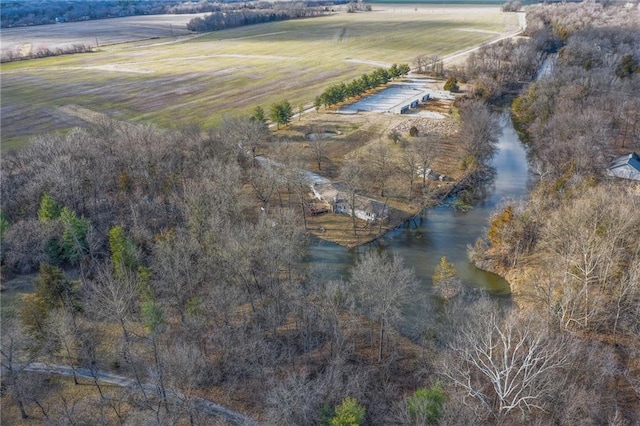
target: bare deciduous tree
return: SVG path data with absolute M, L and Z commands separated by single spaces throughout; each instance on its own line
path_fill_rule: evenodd
M 312 380 L 304 375 L 291 374 L 282 381 L 271 386 L 271 389 L 266 398 L 268 409 L 267 414 L 271 422 L 284 425 L 292 425 L 317 424 L 319 420 L 318 416 L 319 408 L 322 402 L 322 391 L 318 387 L 317 381 Z
M 248 175 L 248 178 L 256 196 L 262 203 L 262 209 L 268 209 L 271 198 L 277 193 L 280 183 L 280 174 L 278 168 L 270 163 L 265 163 L 257 167 L 251 168 Z
M 410 202 L 412 200 L 413 192 L 413 185 L 419 172 L 419 158 L 415 150 L 411 149 L 406 149 L 402 154 L 398 162 L 397 166 L 399 171 L 409 181 L 409 185 L 408 198 Z
M 312 139 L 310 143 L 312 148 L 313 156 L 316 162 L 319 171 L 323 170 L 322 169 L 322 161 L 327 158 L 327 141 L 319 136 Z
M 340 178 L 341 180 L 348 190 L 354 236 L 357 235 L 356 208 L 356 202 L 357 194 L 365 188 L 366 180 L 366 176 L 365 169 L 360 159 L 352 158 L 345 162 L 340 171 Z
M 388 146 L 381 142 L 369 147 L 366 164 L 371 181 L 374 185 L 380 189 L 380 196 L 385 197 L 385 186 L 392 171 L 392 154 Z
M 625 280 L 620 273 L 637 248 L 640 236 L 638 232 L 640 224 L 637 212 L 640 205 L 640 199 L 630 191 L 623 198 L 604 187 L 587 190 L 570 204 L 559 209 L 550 215 L 543 230 L 540 245 L 548 251 L 550 264 L 555 266 L 550 270 L 557 272 L 554 276 L 557 283 L 553 291 L 557 314 L 562 326 L 568 328 L 577 327 L 585 329 L 597 329 L 603 326 L 613 325 L 610 316 L 612 312 L 608 305 L 612 298 L 612 292 L 626 300 L 624 285 Z
M 424 191 L 426 187 L 426 181 L 428 177 L 428 171 L 431 165 L 439 153 L 439 149 L 436 142 L 426 137 L 421 137 L 416 140 L 414 145 L 409 148 L 409 149 L 414 151 L 419 162 L 418 172 L 422 178 L 422 190 Z
M 570 352 L 563 339 L 554 339 L 548 333 L 544 324 L 539 318 L 513 310 L 506 312 L 504 316 L 491 307 L 474 313 L 457 333 L 455 339 L 449 345 L 449 352 L 444 357 L 443 375 L 455 386 L 461 389 L 499 423 L 505 420 L 514 411 L 544 410 L 553 387 L 562 385 L 563 379 L 562 369 L 568 361 Z
M 383 348 L 385 340 L 385 333 L 398 322 L 401 316 L 402 308 L 413 295 L 413 291 L 418 284 L 413 270 L 405 267 L 401 258 L 397 256 L 391 257 L 385 253 L 379 255 L 373 252 L 368 252 L 364 257 L 353 269 L 350 282 L 353 286 L 356 296 L 356 300 L 365 314 L 373 321 L 377 322 L 379 329 L 377 362 L 383 362 Z
M 26 419 L 30 416 L 27 411 L 27 405 L 35 395 L 34 390 L 35 384 L 29 374 L 26 370 L 26 366 L 36 358 L 38 351 L 32 350 L 38 346 L 31 339 L 26 331 L 21 326 L 17 320 L 7 320 L 3 319 L 2 338 L 2 342 L 0 349 L 3 385 L 6 385 L 14 403 L 17 405 L 22 419 Z
M 135 355 L 131 349 L 133 338 L 130 329 L 130 321 L 135 319 L 140 292 L 140 287 L 136 275 L 127 270 L 121 277 L 117 278 L 113 275 L 111 265 L 107 264 L 98 272 L 96 279 L 90 281 L 88 292 L 89 301 L 88 303 L 97 317 L 115 322 L 122 329 L 123 345 L 122 354 L 126 363 L 131 365 L 135 375 L 136 381 L 146 399 L 146 393 L 136 364 Z
M 498 121 L 485 102 L 478 100 L 466 100 L 460 107 L 461 124 L 460 133 L 461 140 L 468 154 L 478 162 L 482 163 L 489 159 L 493 154 L 497 140 L 500 131 Z
M 58 221 L 54 221 L 49 223 L 33 220 L 22 220 L 10 226 L 3 236 L 3 255 L 5 264 L 18 273 L 28 273 L 37 270 L 39 266 L 42 262 L 54 264 L 59 260 L 55 258 L 57 253 L 55 249 L 57 241 L 62 233 L 62 224 Z
M 202 257 L 204 250 L 191 236 L 185 233 L 171 234 L 158 238 L 154 250 L 153 269 L 155 273 L 154 285 L 159 295 L 165 299 L 178 313 L 180 320 L 184 323 L 190 301 L 199 296 L 199 290 L 205 276 L 204 263 Z
M 420 54 L 415 57 L 412 64 L 415 68 L 416 72 L 420 74 L 425 72 L 426 66 L 428 62 L 428 59 L 426 55 L 422 54 Z

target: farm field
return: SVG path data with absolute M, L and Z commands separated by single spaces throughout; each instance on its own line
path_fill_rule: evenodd
M 25 27 L 2 28 L 2 51 L 14 49 L 65 48 L 77 43 L 94 47 L 96 43 L 101 46 L 162 37 L 182 36 L 190 34 L 186 27 L 187 23 L 195 17 L 207 15 L 203 13 L 198 14 L 156 15 L 131 16 L 119 18 L 62 23 L 53 25 L 41 25 Z
M 377 67 L 411 61 L 419 54 L 446 56 L 518 29 L 518 17 L 514 14 L 502 14 L 498 7 L 386 5 L 375 4 L 371 13 L 342 13 L 320 18 L 270 23 L 193 36 L 168 37 L 100 47 L 97 52 L 2 64 L 1 70 L 2 150 L 18 147 L 33 135 L 54 130 L 64 130 L 84 123 L 82 119 L 69 114 L 62 107 L 72 105 L 109 115 L 116 119 L 172 127 L 195 124 L 206 128 L 216 125 L 224 115 L 248 114 L 257 104 L 266 109 L 272 103 L 285 98 L 294 106 L 307 105 L 329 85 L 354 78 Z M 116 32 L 115 20 L 83 22 L 98 28 L 107 21 Z M 158 16 L 159 24 L 166 32 L 166 21 Z M 74 27 L 66 25 L 53 25 L 51 30 Z M 60 37 L 74 38 L 70 33 Z

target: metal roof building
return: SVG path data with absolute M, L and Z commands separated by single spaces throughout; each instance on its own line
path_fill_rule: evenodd
M 607 175 L 627 179 L 640 181 L 640 156 L 634 152 L 618 157 L 607 170 Z

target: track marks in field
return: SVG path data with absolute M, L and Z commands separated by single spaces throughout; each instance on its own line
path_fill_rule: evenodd
M 57 110 L 69 116 L 78 118 L 84 121 L 91 123 L 99 123 L 113 120 L 107 115 L 76 105 L 71 104 L 59 107 Z
M 496 31 L 486 30 L 474 28 L 459 28 L 455 30 L 467 32 L 483 33 L 484 34 L 491 34 L 500 35 L 504 34 L 504 33 Z
M 257 59 L 266 59 L 283 60 L 298 59 L 302 59 L 302 56 L 290 56 L 272 55 L 250 54 L 215 54 L 211 55 L 207 55 L 202 57 L 203 58 L 213 57 L 230 58 L 236 58 Z M 188 59 L 195 59 L 193 58 L 185 58 Z M 196 60 L 199 57 L 195 57 Z
M 131 68 L 126 66 L 114 65 L 102 65 L 98 66 L 92 66 L 82 67 L 85 69 L 105 71 L 120 72 L 125 73 L 148 74 L 153 73 L 154 70 L 135 68 Z
M 35 67 L 22 69 L 14 71 L 0 71 L 0 74 L 23 74 L 26 72 L 43 72 L 77 70 L 90 70 L 142 74 L 150 74 L 156 72 L 154 69 L 142 68 L 137 67 L 146 64 L 173 62 L 180 62 L 218 58 L 229 58 L 252 59 L 270 60 L 277 61 L 303 59 L 302 56 L 263 55 L 257 54 L 213 54 L 211 55 L 206 55 L 183 57 L 177 57 L 162 59 L 133 62 L 92 66 L 77 66 L 61 67 L 57 66 L 47 67 Z
M 137 68 L 131 68 L 126 65 L 135 65 L 135 63 L 131 63 L 129 64 L 106 65 L 92 66 L 74 66 L 62 67 L 58 66 L 46 67 L 35 67 L 22 69 L 14 71 L 1 71 L 0 75 L 5 74 L 24 74 L 30 72 L 41 72 L 64 71 L 82 70 L 83 71 L 92 70 L 117 72 L 124 73 L 147 74 L 156 72 L 153 70 Z
M 184 36 L 179 36 L 172 40 L 168 41 L 149 44 L 145 44 L 134 46 L 124 47 L 124 49 L 145 49 L 153 47 L 183 43 L 194 39 L 203 37 L 209 34 L 207 33 L 199 33 L 199 34 Z
M 357 63 L 361 64 L 372 65 L 378 67 L 382 67 L 387 68 L 391 66 L 391 64 L 384 62 L 368 60 L 354 59 L 346 59 L 343 61 L 351 63 Z
M 259 38 L 268 37 L 268 36 L 284 34 L 292 31 L 287 30 L 285 31 L 281 31 L 254 35 L 246 36 L 231 38 L 222 39 L 222 40 L 229 41 L 242 40 L 246 39 Z
M 341 28 L 337 30 L 333 40 L 334 43 L 339 43 L 343 41 L 345 37 L 347 30 L 347 28 L 345 27 L 341 27 Z

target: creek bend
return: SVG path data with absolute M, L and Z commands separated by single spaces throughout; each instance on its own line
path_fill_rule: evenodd
M 368 250 L 384 250 L 393 255 L 397 254 L 403 258 L 406 266 L 413 268 L 420 282 L 420 296 L 430 297 L 432 293 L 432 275 L 442 256 L 446 256 L 449 261 L 454 263 L 459 276 L 464 284 L 485 290 L 496 298 L 510 300 L 510 291 L 508 283 L 500 276 L 477 268 L 467 260 L 467 245 L 474 243 L 487 227 L 489 217 L 496 207 L 506 200 L 526 197 L 528 193 L 529 172 L 526 150 L 514 129 L 508 113 L 503 113 L 500 118 L 501 135 L 499 137 L 496 151 L 490 163 L 496 173 L 492 180 L 476 190 L 472 209 L 466 212 L 457 211 L 445 204 L 426 210 L 421 221 L 418 219 L 388 233 L 376 241 L 351 250 L 335 244 L 319 240 L 313 241 L 306 262 L 320 269 L 327 279 L 349 279 L 350 269 L 355 263 L 359 255 Z

